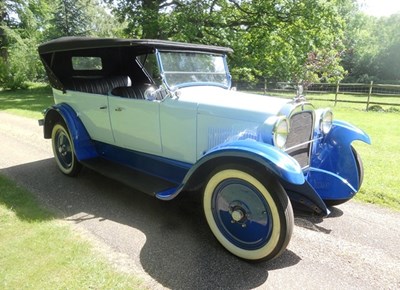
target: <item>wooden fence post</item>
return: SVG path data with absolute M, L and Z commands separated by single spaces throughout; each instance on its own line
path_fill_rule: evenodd
M 335 107 L 337 103 L 337 99 L 339 91 L 339 82 L 338 80 L 336 84 L 336 88 L 335 99 L 334 105 Z
M 372 93 L 373 87 L 373 81 L 370 82 L 368 97 L 367 102 L 366 110 L 367 112 L 369 108 L 370 98 Z
M 267 95 L 267 80 L 268 79 L 264 78 L 264 95 Z

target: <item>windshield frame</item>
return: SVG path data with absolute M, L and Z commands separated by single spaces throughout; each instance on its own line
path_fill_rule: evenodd
M 158 63 L 163 84 L 171 91 L 175 91 L 180 88 L 186 87 L 197 86 L 214 86 L 221 87 L 225 89 L 230 89 L 232 82 L 227 63 L 227 55 L 221 53 L 207 52 L 191 50 L 160 50 L 156 49 L 155 53 L 156 57 Z M 223 62 L 226 81 L 226 83 L 201 81 L 197 82 L 184 82 L 176 84 L 171 85 L 168 81 L 167 75 L 169 72 L 164 69 L 162 58 L 162 53 L 186 53 L 212 55 L 212 56 L 221 57 Z M 182 71 L 181 73 L 183 74 L 187 73 Z

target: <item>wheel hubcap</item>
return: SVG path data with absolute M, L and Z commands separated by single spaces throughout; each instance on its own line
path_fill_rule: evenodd
M 237 209 L 233 211 L 231 215 L 233 220 L 236 222 L 239 222 L 243 220 L 241 219 L 243 219 L 245 215 L 241 209 Z
M 240 179 L 231 178 L 223 181 L 215 188 L 212 201 L 212 210 L 214 218 L 219 229 L 228 240 L 240 248 L 251 250 L 259 248 L 263 246 L 268 242 L 272 229 L 272 220 L 269 207 L 260 191 L 250 183 Z
M 67 169 L 71 168 L 73 161 L 73 155 L 71 145 L 69 139 L 65 133 L 66 132 L 64 132 L 60 130 L 56 135 L 55 146 L 58 160 L 63 168 Z
M 63 144 L 59 146 L 58 149 L 59 153 L 63 156 L 66 156 L 67 152 L 68 154 L 67 148 L 65 144 Z
M 231 215 L 232 221 L 230 222 L 235 223 L 241 223 L 244 228 L 247 221 L 248 222 L 251 217 L 251 212 L 249 208 L 243 202 L 235 200 L 235 201 L 229 203 L 229 212 Z

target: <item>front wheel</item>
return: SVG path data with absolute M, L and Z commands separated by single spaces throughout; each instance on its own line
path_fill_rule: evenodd
M 269 260 L 278 256 L 286 249 L 291 237 L 294 223 L 293 212 L 288 196 L 278 181 L 273 179 L 269 180 L 251 168 L 238 166 L 227 166 L 216 170 L 210 175 L 204 189 L 203 204 L 205 216 L 211 230 L 217 239 L 228 251 L 241 258 L 254 261 L 259 260 Z
M 58 123 L 53 126 L 52 132 L 52 147 L 56 162 L 60 171 L 66 175 L 71 176 L 76 176 L 80 171 L 82 166 L 77 159 L 74 152 L 73 142 L 72 141 L 68 130 L 64 124 Z

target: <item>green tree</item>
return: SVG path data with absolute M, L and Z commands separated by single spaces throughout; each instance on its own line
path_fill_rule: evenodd
M 273 79 L 311 82 L 343 78 L 344 71 L 340 64 L 340 58 L 344 47 L 343 42 L 346 16 L 357 8 L 352 1 L 320 1 L 314 0 L 300 1 L 237 1 L 231 0 L 232 10 L 237 12 L 229 14 L 228 22 L 230 26 L 236 26 L 238 31 L 236 39 L 235 52 L 239 54 L 234 60 L 234 67 L 243 67 L 243 63 L 257 75 Z
M 118 23 L 113 15 L 109 13 L 100 0 L 81 0 L 81 2 L 69 0 L 61 0 L 57 2 L 50 0 L 20 0 L 11 2 L 0 2 L 1 21 L 0 32 L 0 47 L 2 55 L 0 58 L 0 87 L 12 89 L 25 86 L 27 81 L 34 81 L 43 79 L 45 74 L 36 49 L 40 43 L 55 37 L 70 35 L 82 35 L 106 37 L 122 36 L 123 24 Z M 79 19 L 84 16 L 84 21 Z M 65 14 L 61 11 L 67 11 Z
M 173 1 L 127 0 L 116 1 L 115 11 L 121 19 L 128 20 L 128 31 L 130 35 L 141 38 L 160 38 L 191 42 L 222 45 L 231 47 L 236 51 L 230 58 L 233 76 L 237 78 L 256 79 L 260 77 L 275 78 L 299 81 L 309 79 L 315 81 L 320 79 L 329 80 L 344 78 L 345 70 L 341 67 L 340 60 L 344 47 L 343 42 L 344 36 L 345 22 L 357 8 L 354 0 L 333 0 L 329 1 L 311 0 L 275 0 L 271 1 L 259 0 L 196 0 L 192 1 L 178 0 Z M 311 55 L 317 56 L 312 59 Z
M 89 27 L 88 26 L 87 7 L 83 1 L 77 0 L 56 0 L 56 8 L 54 14 L 54 16 L 51 21 L 51 26 L 49 30 L 49 38 L 55 38 L 65 36 L 82 36 L 88 34 Z
M 49 24 L 49 28 L 47 31 L 47 38 L 51 39 L 66 36 L 86 36 L 109 37 L 120 37 L 124 36 L 124 30 L 126 27 L 126 22 L 123 21 L 119 22 L 114 15 L 110 13 L 110 9 L 103 0 L 57 0 L 54 10 L 54 15 Z
M 345 80 L 345 81 L 358 82 L 368 82 L 374 79 L 374 77 L 377 73 L 377 67 L 375 67 L 375 60 L 380 50 L 380 40 L 376 37 L 378 32 L 376 29 L 377 18 L 360 13 L 348 22 L 348 27 L 346 31 L 346 51 L 342 60 L 342 64 L 349 73 Z
M 86 35 L 90 36 L 103 37 L 125 37 L 125 30 L 127 26 L 127 22 L 119 22 L 115 16 L 111 13 L 109 7 L 107 7 L 105 3 L 100 0 L 87 0 L 86 10 L 86 14 L 88 21 L 87 31 Z
M 377 26 L 378 26 L 377 37 L 378 36 L 380 46 L 379 48 L 379 52 L 375 59 L 375 65 L 377 68 L 377 76 L 381 80 L 385 81 L 389 81 L 399 82 L 400 80 L 400 34 L 400 14 L 395 14 L 388 17 L 384 17 L 378 20 Z
M 6 50 L 7 41 L 6 43 L 7 40 L 4 27 L 6 26 L 6 20 L 8 16 L 7 7 L 6 8 L 6 3 L 5 1 L 1 1 L 0 4 L 0 57 L 4 62 L 7 58 L 7 48 Z
M 49 2 L 42 0 L 25 0 L 27 1 L 9 2 L 6 1 L 6 17 L 3 21 L 2 29 L 4 40 L 2 48 L 3 52 L 3 56 L 0 60 L 0 86 L 4 88 L 14 88 L 23 87 L 26 81 L 31 80 L 36 80 L 43 76 L 43 69 L 40 63 L 39 58 L 35 49 L 43 38 L 44 25 L 49 17 L 50 11 L 47 7 Z
M 8 43 L 6 31 L 7 28 L 16 26 L 16 20 L 12 16 L 18 9 L 21 5 L 21 1 L 17 0 L 18 1 L 1 0 L 0 3 L 0 56 L 2 59 L 2 61 L 6 61 L 8 56 L 8 52 L 7 47 Z
M 34 38 L 22 38 L 18 32 L 8 28 L 6 31 L 9 41 L 8 56 L 7 60 L 0 63 L 0 87 L 14 89 L 25 87 L 27 81 L 35 81 L 44 77 L 44 72 L 38 56 L 36 49 L 32 49 L 32 47 L 36 48 L 38 45 L 38 41 Z
M 395 14 L 388 17 L 376 18 L 376 17 L 360 14 L 350 22 L 348 33 L 351 37 L 351 41 L 347 45 L 348 49 L 343 60 L 343 66 L 349 71 L 349 75 L 346 80 L 348 81 L 363 82 L 375 81 L 376 82 L 400 82 L 400 56 L 398 52 L 400 51 L 400 14 Z
M 107 37 L 124 36 L 143 38 L 154 38 L 220 45 L 232 47 L 235 52 L 230 57 L 230 66 L 234 78 L 255 81 L 260 78 L 313 82 L 321 80 L 334 81 L 342 78 L 346 73 L 340 61 L 347 44 L 357 49 L 357 42 L 346 42 L 346 24 L 356 13 L 355 0 L 333 0 L 329 1 L 311 0 L 156 0 L 60 0 L 54 2 L 50 0 L 24 0 L 10 1 L 6 0 L 0 7 L 1 25 L 10 31 L 8 38 L 3 37 L 6 33 L 0 34 L 0 46 L 6 54 L 12 54 L 14 65 L 10 63 L 1 66 L 6 69 L 13 67 L 19 59 L 31 59 L 29 49 L 48 39 L 61 36 L 82 35 Z M 344 63 L 350 64 L 366 57 L 358 57 L 358 52 L 352 55 L 348 52 Z M 397 47 L 394 42 L 391 49 L 386 50 L 387 60 L 394 54 Z M 27 79 L 36 79 L 40 73 L 39 69 L 36 74 L 26 72 Z M 106 8 L 103 1 L 113 5 L 113 15 Z M 382 60 L 379 65 L 375 62 L 377 70 L 384 66 Z M 353 73 L 355 66 L 346 65 Z
M 119 18 L 121 22 L 127 22 L 126 33 L 132 37 L 145 38 L 159 38 L 161 39 L 166 38 L 165 34 L 169 29 L 163 25 L 167 22 L 167 19 L 170 11 L 174 9 L 176 5 L 179 5 L 179 0 L 175 1 L 165 0 L 120 0 L 116 1 L 112 0 L 105 0 L 110 4 L 114 5 L 113 13 Z

